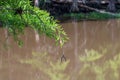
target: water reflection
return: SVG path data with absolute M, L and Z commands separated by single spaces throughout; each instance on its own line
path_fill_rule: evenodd
M 23 42 L 24 40 L 24 46 L 21 48 L 19 48 L 12 38 L 13 37 L 5 38 L 8 36 L 6 30 L 5 30 L 1 28 L 0 31 L 0 37 L 1 35 L 0 42 L 0 67 L 0 80 L 39 80 L 44 76 L 40 74 L 38 70 L 33 69 L 30 65 L 25 64 L 21 64 L 19 61 L 19 59 L 27 59 L 32 57 L 32 52 L 37 52 L 43 54 L 46 52 L 51 56 L 53 61 L 60 60 L 62 54 L 64 54 L 68 61 L 69 60 L 70 60 L 70 64 L 69 64 L 66 72 L 70 75 L 71 75 L 71 80 L 77 80 L 81 79 L 78 77 L 82 77 L 83 80 L 87 78 L 83 78 L 83 76 L 85 76 L 92 77 L 88 79 L 91 80 L 95 80 L 97 79 L 93 77 L 96 75 L 92 73 L 89 75 L 86 73 L 85 75 L 79 76 L 78 71 L 86 64 L 79 60 L 79 56 L 85 56 L 86 54 L 85 50 L 89 50 L 93 49 L 97 51 L 102 53 L 101 50 L 106 49 L 107 49 L 107 53 L 106 53 L 103 58 L 102 56 L 99 60 L 95 61 L 95 64 L 99 64 L 100 65 L 104 64 L 104 62 L 108 60 L 113 59 L 113 56 L 117 55 L 120 51 L 120 43 L 119 45 L 120 37 L 120 20 L 108 20 L 104 21 L 79 21 L 81 22 L 73 21 L 69 21 L 65 23 L 61 23 L 61 24 L 68 35 L 70 39 L 63 47 L 63 48 L 58 47 L 60 46 L 56 46 L 54 40 L 52 40 L 44 36 L 38 36 L 38 35 L 34 30 L 33 32 L 30 28 L 26 28 L 25 34 L 22 37 Z M 91 65 L 93 67 L 95 66 L 93 62 L 92 64 L 88 64 L 87 66 L 89 69 Z M 9 44 L 8 48 L 6 49 L 4 45 L 4 43 Z M 95 67 L 97 68 L 102 69 L 97 66 Z M 47 80 L 47 78 L 43 78 L 46 80 Z M 104 80 L 110 80 L 108 79 L 110 78 L 106 79 Z M 115 79 L 110 79 L 113 80 Z

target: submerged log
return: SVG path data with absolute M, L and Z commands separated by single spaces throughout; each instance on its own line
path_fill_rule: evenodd
M 91 7 L 84 5 L 81 4 L 80 6 L 85 8 L 91 10 L 101 13 L 108 14 L 109 15 L 116 16 L 117 14 L 105 11 L 101 10 Z

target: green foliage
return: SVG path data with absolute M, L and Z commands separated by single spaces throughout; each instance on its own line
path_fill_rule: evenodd
M 38 69 L 44 73 L 42 74 L 44 74 L 51 80 L 69 80 L 69 76 L 65 73 L 65 71 L 69 62 L 70 61 L 62 62 L 62 64 L 60 60 L 56 61 L 53 61 L 52 57 L 46 55 L 48 54 L 44 53 L 45 54 L 37 53 L 33 53 L 33 57 L 30 59 L 25 60 L 21 60 L 21 63 L 24 63 L 32 65 L 33 67 Z
M 84 14 L 86 13 L 76 13 L 64 14 L 63 17 L 71 18 L 75 18 L 79 20 L 85 19 L 90 20 L 101 20 L 115 18 L 120 18 L 120 14 L 119 13 L 115 15 L 117 16 L 114 16 L 104 13 L 93 12 L 89 12 L 89 13 Z
M 40 34 L 44 34 L 51 38 L 54 38 L 56 42 L 61 44 L 61 47 L 67 39 L 66 34 L 63 30 L 63 28 L 59 25 L 58 25 L 56 20 L 54 20 L 54 18 L 50 16 L 51 15 L 47 12 L 39 9 L 39 8 L 31 6 L 29 0 L 3 0 L 2 2 L 1 0 L 0 7 L 0 22 L 2 22 L 3 27 L 4 27 L 9 30 L 8 31 L 10 34 L 11 35 L 14 37 L 15 41 L 18 41 L 20 37 L 19 36 L 19 35 L 24 33 L 25 26 L 26 27 L 30 27 L 37 31 Z

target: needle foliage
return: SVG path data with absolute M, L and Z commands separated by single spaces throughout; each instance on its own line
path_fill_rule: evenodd
M 66 34 L 63 29 L 57 22 L 53 17 L 51 17 L 49 13 L 34 6 L 29 5 L 32 3 L 28 0 L 1 0 L 0 5 L 0 23 L 2 23 L 2 27 L 6 28 L 8 31 L 9 35 L 12 35 L 14 37 L 15 41 L 19 43 L 19 35 L 22 33 L 24 33 L 25 27 L 30 27 L 34 30 L 35 30 L 40 34 L 44 34 L 51 38 L 55 39 L 56 42 L 62 46 L 67 39 Z

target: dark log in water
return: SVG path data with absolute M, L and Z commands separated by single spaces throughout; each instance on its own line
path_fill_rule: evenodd
M 117 16 L 116 15 L 115 13 L 108 12 L 94 8 L 84 5 L 81 4 L 80 6 L 84 8 L 86 8 L 90 10 L 96 11 L 96 12 L 108 14 L 113 16 Z M 113 11 L 113 10 L 112 9 L 112 11 Z

